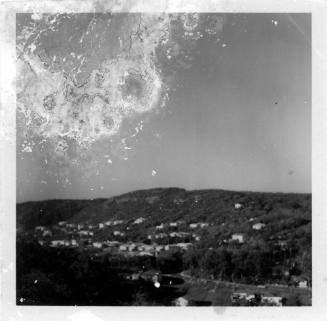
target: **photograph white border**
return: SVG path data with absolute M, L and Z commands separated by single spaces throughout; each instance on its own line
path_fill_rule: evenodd
M 111 320 L 199 320 L 310 320 L 326 320 L 327 316 L 327 241 L 327 170 L 327 155 L 326 151 L 327 133 L 327 97 L 326 93 L 327 49 L 327 1 L 319 0 L 304 1 L 276 0 L 272 1 L 260 0 L 157 0 L 99 0 L 90 1 L 86 0 L 74 1 L 70 0 L 34 1 L 6 1 L 0 0 L 0 165 L 0 263 L 0 310 L 3 320 L 48 320 L 94 321 Z M 312 235 L 313 266 L 312 307 L 185 307 L 91 307 L 57 306 L 53 307 L 41 306 L 16 306 L 16 273 L 15 269 L 16 251 L 16 143 L 15 139 L 16 99 L 15 83 L 16 79 L 16 58 L 15 15 L 20 12 L 56 13 L 62 12 L 223 12 L 243 13 L 276 12 L 300 12 L 311 13 L 312 21 L 312 194 L 313 198 L 312 217 L 313 224 Z

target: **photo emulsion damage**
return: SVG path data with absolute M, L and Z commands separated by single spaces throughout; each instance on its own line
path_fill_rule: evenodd
M 312 281 L 311 202 L 311 15 L 306 13 L 86 13 L 16 13 L 17 179 L 16 245 L 16 305 L 134 306 L 311 306 Z

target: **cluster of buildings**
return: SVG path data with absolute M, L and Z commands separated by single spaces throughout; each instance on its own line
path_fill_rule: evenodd
M 285 303 L 285 298 L 278 296 L 264 296 L 260 294 L 249 294 L 241 292 L 233 292 L 230 298 L 232 303 L 235 304 L 257 305 L 272 306 L 283 306 Z

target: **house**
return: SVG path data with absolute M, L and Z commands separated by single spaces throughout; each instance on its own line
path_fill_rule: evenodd
M 101 242 L 93 242 L 93 244 L 92 244 L 94 248 L 102 248 L 102 246 L 103 246 Z
M 235 233 L 237 234 L 233 234 L 231 238 L 232 241 L 237 241 L 239 243 L 244 243 L 244 234 L 240 233 Z
M 302 280 L 298 282 L 298 287 L 301 288 L 308 288 L 308 280 Z
M 260 230 L 265 227 L 266 224 L 262 223 L 257 223 L 253 225 L 252 228 L 252 229 L 256 230 Z
M 66 226 L 67 228 L 71 228 L 72 229 L 76 227 L 74 223 L 67 223 Z
M 163 250 L 164 250 L 164 245 L 157 245 L 154 247 L 155 251 L 159 252 Z
M 65 241 L 63 240 L 52 240 L 50 244 L 50 246 L 55 247 L 61 246 L 65 246 Z
M 78 224 L 77 227 L 78 230 L 80 230 L 84 229 L 84 224 Z
M 180 297 L 172 301 L 172 304 L 175 306 L 188 306 L 189 301 L 185 298 L 184 297 Z
M 209 225 L 209 223 L 200 223 L 200 227 L 202 228 L 210 226 Z
M 108 222 L 107 220 L 104 224 L 107 226 L 108 226 L 112 225 L 112 221 L 110 219 Z
M 45 230 L 45 226 L 36 226 L 34 230 L 36 231 L 34 232 L 43 232 Z
M 93 236 L 94 233 L 92 231 L 84 230 L 80 230 L 77 234 L 81 236 Z
M 210 226 L 209 225 L 209 223 L 206 223 L 200 222 L 198 223 L 192 223 L 189 225 L 191 229 L 200 228 L 198 227 L 202 228 Z
M 115 225 L 113 226 L 121 224 L 125 221 L 121 220 L 116 220 L 112 222 L 112 225 Z
M 103 229 L 104 227 L 104 223 L 99 223 L 99 229 Z
M 51 230 L 47 229 L 43 231 L 42 236 L 44 237 L 48 237 L 46 236 L 51 237 L 52 237 L 52 233 Z
M 139 224 L 143 223 L 146 219 L 142 217 L 138 218 L 132 223 L 135 224 Z
M 72 239 L 71 242 L 71 246 L 76 247 L 78 246 L 78 244 L 76 240 L 74 239 Z
M 282 306 L 283 299 L 282 297 L 274 296 L 262 296 L 261 301 L 262 304 L 267 305 L 278 306 Z
M 109 247 L 118 247 L 120 243 L 121 242 L 115 241 L 105 241 L 105 244 Z
M 159 230 L 164 228 L 164 224 L 162 222 L 161 224 L 156 226 L 156 229 Z
M 156 234 L 154 235 L 155 239 L 160 239 L 164 238 L 168 236 L 167 233 L 158 233 L 160 234 Z
M 126 234 L 123 232 L 121 232 L 117 230 L 113 232 L 113 235 L 116 236 L 123 236 Z
M 234 209 L 239 210 L 243 209 L 244 208 L 243 204 L 239 203 L 235 203 L 234 205 Z
M 128 249 L 128 245 L 126 244 L 122 244 L 119 246 L 119 250 L 122 251 L 127 251 Z
M 200 241 L 201 239 L 202 238 L 198 235 L 194 233 L 193 232 L 192 236 L 195 240 L 196 241 Z
M 67 222 L 65 221 L 61 221 L 57 224 L 61 227 L 66 226 Z

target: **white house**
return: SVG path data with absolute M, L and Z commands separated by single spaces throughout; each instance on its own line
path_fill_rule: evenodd
M 188 302 L 189 303 L 187 299 L 183 297 L 180 297 L 178 298 L 173 301 L 173 305 L 178 306 L 188 306 Z
M 209 225 L 209 223 L 200 223 L 200 227 L 202 228 L 210 226 Z
M 164 228 L 164 224 L 162 222 L 161 224 L 156 226 L 156 229 L 159 230 Z
M 231 238 L 232 241 L 238 241 L 240 243 L 244 243 L 244 234 L 240 233 L 235 233 L 237 234 L 233 234 Z
M 122 244 L 119 246 L 119 250 L 122 251 L 127 251 L 128 249 L 128 245 L 126 244 Z
M 107 226 L 108 226 L 112 225 L 112 221 L 110 219 L 108 222 L 107 220 L 104 224 Z
M 206 223 L 200 222 L 198 223 L 192 223 L 189 225 L 191 229 L 194 229 L 200 227 L 202 228 L 210 226 L 209 225 L 209 223 Z
M 99 229 L 103 229 L 104 227 L 104 223 L 99 223 Z
M 44 237 L 48 236 L 51 237 L 52 235 L 52 234 L 51 230 L 47 229 L 45 231 L 44 229 L 42 236 Z
M 242 209 L 244 207 L 243 204 L 239 203 L 235 203 L 234 206 L 235 209 L 238 210 Z
M 121 232 L 117 230 L 113 232 L 113 235 L 118 236 L 123 236 L 126 234 L 123 232 Z
M 63 240 L 52 240 L 50 244 L 50 246 L 55 247 L 59 246 L 63 246 L 65 245 L 65 241 Z
M 257 223 L 255 224 L 251 227 L 255 230 L 260 230 L 265 227 L 266 224 L 262 223 Z
M 68 223 L 65 221 L 61 221 L 57 224 L 62 227 L 66 225 Z
M 282 297 L 264 296 L 261 299 L 261 301 L 262 303 L 276 306 L 282 306 Z
M 102 243 L 100 242 L 93 242 L 93 244 L 92 244 L 94 248 L 102 248 Z
M 45 229 L 45 227 L 43 226 L 36 226 L 35 228 L 35 232 L 43 232 Z
M 142 217 L 138 218 L 132 223 L 134 224 L 138 224 L 143 223 L 146 219 Z
M 307 288 L 308 286 L 308 281 L 307 280 L 303 280 L 298 282 L 298 287 L 301 288 Z
M 121 220 L 116 220 L 112 222 L 112 225 L 118 225 L 123 223 L 125 221 Z

